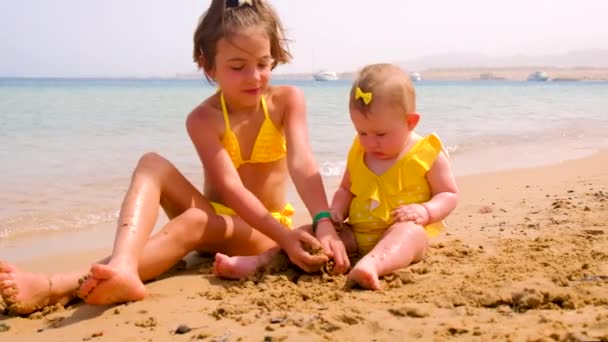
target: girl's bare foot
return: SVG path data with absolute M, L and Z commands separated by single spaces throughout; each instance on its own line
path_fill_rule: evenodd
M 349 271 L 348 278 L 349 280 L 353 281 L 363 288 L 371 290 L 380 290 L 380 284 L 377 270 L 373 259 L 368 256 L 360 260 L 350 272 Z
M 259 256 L 238 256 L 230 257 L 220 253 L 216 253 L 213 268 L 213 273 L 217 276 L 230 279 L 242 279 L 254 274 L 262 264 Z
M 51 304 L 51 294 L 52 286 L 49 277 L 43 274 L 25 272 L 20 270 L 14 266 L 0 261 L 0 293 L 9 311 L 15 314 L 29 314 Z
M 90 274 L 81 285 L 78 291 L 78 296 L 84 300 L 87 304 L 98 305 L 114 304 L 142 300 L 146 294 L 146 289 L 137 272 L 110 265 L 96 264 L 91 267 Z

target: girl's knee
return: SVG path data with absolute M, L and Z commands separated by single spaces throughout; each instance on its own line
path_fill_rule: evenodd
M 155 152 L 146 152 L 141 156 L 139 160 L 138 165 L 143 166 L 156 166 L 160 164 L 167 163 L 168 161 L 163 157 L 159 154 Z
M 147 152 L 142 155 L 139 160 L 136 169 L 135 173 L 142 172 L 163 173 L 170 169 L 172 165 L 169 161 L 156 152 Z
M 196 208 L 189 208 L 180 215 L 173 219 L 172 224 L 171 231 L 173 234 L 173 238 L 177 240 L 188 249 L 194 249 L 202 239 L 208 222 L 208 215 L 203 210 Z
M 184 227 L 190 231 L 193 229 L 203 229 L 207 224 L 209 220 L 209 215 L 204 211 L 198 208 L 189 208 L 180 215 L 177 219 L 182 222 Z
M 156 152 L 147 152 L 141 156 L 135 169 L 133 175 L 133 179 L 152 179 L 159 183 L 162 187 L 163 182 L 175 167 L 166 159 Z

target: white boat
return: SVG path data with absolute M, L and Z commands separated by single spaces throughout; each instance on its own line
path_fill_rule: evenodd
M 317 81 L 331 81 L 338 80 L 338 76 L 337 76 L 336 72 L 328 71 L 323 70 L 318 72 L 313 75 L 313 78 Z
M 533 81 L 540 82 L 544 82 L 549 80 L 549 76 L 544 72 L 540 71 L 537 71 L 532 73 L 527 77 L 527 81 Z
M 422 80 L 420 73 L 416 72 L 410 72 L 409 75 L 411 79 L 413 82 L 417 82 Z

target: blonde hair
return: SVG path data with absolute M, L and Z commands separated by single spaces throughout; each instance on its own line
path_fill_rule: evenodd
M 284 28 L 275 10 L 264 0 L 251 0 L 252 5 L 246 4 L 234 7 L 226 7 L 226 0 L 212 0 L 210 6 L 200 18 L 194 34 L 193 61 L 203 70 L 208 81 L 213 82 L 207 73 L 215 67 L 215 58 L 217 51 L 217 42 L 223 38 L 227 38 L 244 28 L 259 25 L 263 26 L 270 40 L 271 54 L 273 61 L 272 68 L 279 64 L 290 62 L 291 56 L 288 47 L 287 41 L 284 37 Z
M 366 115 L 370 112 L 370 108 L 379 101 L 383 102 L 401 109 L 405 115 L 416 111 L 415 94 L 415 90 L 408 73 L 394 64 L 380 63 L 365 66 L 359 73 L 352 86 L 350 94 L 349 107 L 358 111 Z M 366 104 L 362 98 L 356 96 L 358 87 L 363 93 L 372 93 L 372 100 Z

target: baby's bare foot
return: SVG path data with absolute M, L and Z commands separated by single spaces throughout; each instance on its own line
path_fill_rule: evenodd
M 238 256 L 230 257 L 220 253 L 216 253 L 213 268 L 213 273 L 217 276 L 230 279 L 242 279 L 247 277 L 256 273 L 260 264 L 260 256 Z
M 364 258 L 356 264 L 354 268 L 349 272 L 348 277 L 349 280 L 353 281 L 363 288 L 371 290 L 380 290 L 380 284 L 376 268 L 372 260 L 368 261 Z
M 9 311 L 15 314 L 29 314 L 51 304 L 51 284 L 49 279 L 46 275 L 22 271 L 10 264 L 0 261 L 0 295 Z
M 144 285 L 136 272 L 135 272 L 111 265 L 96 264 L 91 267 L 90 274 L 81 285 L 78 291 L 78 296 L 82 298 L 87 304 L 98 305 L 114 304 L 142 300 L 146 294 L 146 290 Z

